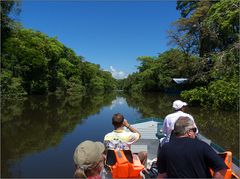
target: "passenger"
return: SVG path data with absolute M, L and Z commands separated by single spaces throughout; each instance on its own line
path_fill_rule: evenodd
M 74 175 L 75 178 L 79 178 L 98 179 L 105 178 L 106 173 L 104 169 L 104 164 L 105 158 L 103 152 L 105 151 L 105 147 L 103 143 L 99 142 L 95 142 L 88 140 L 85 141 L 79 144 L 75 150 L 73 158 L 75 163 L 76 169 Z
M 141 135 L 136 129 L 132 127 L 124 117 L 122 114 L 118 113 L 116 114 L 114 114 L 112 118 L 112 125 L 113 125 L 115 130 L 105 135 L 104 139 L 104 143 L 107 149 L 114 150 L 131 150 L 131 145 L 140 139 Z M 143 165 L 146 163 L 147 159 L 147 153 L 146 151 L 142 151 L 138 153 L 138 156 L 140 160 Z M 128 128 L 130 131 L 131 132 L 124 130 L 124 127 Z
M 158 178 L 211 178 L 210 168 L 214 171 L 214 178 L 223 178 L 227 170 L 227 167 L 224 162 L 222 158 L 218 156 L 214 150 L 206 143 L 200 140 L 195 140 L 196 134 L 196 128 L 194 122 L 188 117 L 180 117 L 176 122 L 174 128 L 174 132 L 176 137 L 172 139 L 167 143 L 163 145 L 158 156 L 157 164 L 159 175 L 158 173 Z
M 171 133 L 174 128 L 174 125 L 177 119 L 181 116 L 187 117 L 191 119 L 194 123 L 194 125 L 197 130 L 196 135 L 198 132 L 198 130 L 196 125 L 194 121 L 194 119 L 190 114 L 186 113 L 185 112 L 185 108 L 186 110 L 187 103 L 180 100 L 175 100 L 173 103 L 174 112 L 166 116 L 163 123 L 163 133 L 165 136 L 164 138 L 160 139 L 161 147 L 164 143 L 169 142 L 169 141 L 171 137 Z

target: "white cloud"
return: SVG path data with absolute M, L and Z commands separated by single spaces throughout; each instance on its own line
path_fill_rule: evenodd
M 117 72 L 116 71 L 113 67 L 114 66 L 110 66 L 110 70 L 113 72 Z
M 120 71 L 116 70 L 113 66 L 110 66 L 110 70 L 106 70 L 111 72 L 113 77 L 117 79 L 120 79 L 127 78 L 128 74 L 127 75 L 124 71 Z

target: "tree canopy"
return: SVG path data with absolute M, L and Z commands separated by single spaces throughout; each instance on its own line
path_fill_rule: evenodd
M 87 92 L 103 92 L 110 91 L 116 88 L 116 80 L 112 77 L 111 72 L 103 71 L 99 65 L 88 62 L 84 60 L 84 57 L 76 55 L 74 51 L 58 41 L 56 37 L 49 37 L 41 32 L 23 28 L 15 28 L 14 30 L 10 28 L 12 23 L 14 22 L 9 16 L 10 11 L 18 4 L 14 1 L 3 1 L 1 4 L 2 9 L 1 13 L 3 17 L 2 20 L 3 23 L 1 28 L 4 41 L 2 42 L 1 79 L 1 94 L 5 96 L 10 95 L 39 94 L 43 94 L 51 92 L 78 93 L 83 94 Z
M 240 48 L 239 39 L 239 14 L 240 10 L 238 0 L 200 1 L 178 0 L 176 8 L 181 12 L 181 17 L 175 22 L 173 22 L 172 29 L 169 30 L 169 43 L 176 45 L 176 49 L 171 49 L 160 54 L 156 57 L 143 56 L 138 58 L 140 62 L 139 71 L 129 76 L 128 78 L 121 81 L 124 90 L 131 92 L 156 91 L 165 91 L 169 89 L 175 89 L 183 91 L 181 95 L 192 104 L 199 104 L 203 106 L 219 109 L 238 110 L 239 92 L 239 52 Z M 173 78 L 187 78 L 188 82 L 180 86 L 173 82 Z
M 177 21 L 173 22 L 172 29 L 169 30 L 169 43 L 176 46 L 154 57 L 146 56 L 137 57 L 140 64 L 137 71 L 130 75 L 125 79 L 116 81 L 112 76 L 110 72 L 103 71 L 99 65 L 88 62 L 81 56 L 77 56 L 74 51 L 58 41 L 56 37 L 50 37 L 40 32 L 24 28 L 18 25 L 14 20 L 9 17 L 9 13 L 15 9 L 19 10 L 19 2 L 15 1 L 1 1 L 1 13 L 2 17 L 1 22 L 2 41 L 1 68 L 1 95 L 8 95 L 37 94 L 43 94 L 53 92 L 76 93 L 83 94 L 87 92 L 105 92 L 113 90 L 117 88 L 130 92 L 159 91 L 166 91 L 170 89 L 174 89 L 183 91 L 182 96 L 192 104 L 198 104 L 214 108 L 233 109 L 238 109 L 238 105 L 239 95 L 238 91 L 239 87 L 239 16 L 240 9 L 238 0 L 201 1 L 177 0 L 176 9 L 180 11 L 181 16 Z M 173 82 L 173 78 L 187 78 L 189 82 L 180 86 Z

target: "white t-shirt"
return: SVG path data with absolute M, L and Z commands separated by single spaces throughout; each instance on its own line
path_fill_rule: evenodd
M 164 138 L 164 143 L 167 142 L 169 142 L 172 130 L 174 129 L 174 125 L 178 118 L 182 116 L 185 117 L 189 117 L 192 121 L 193 119 L 194 125 L 197 129 L 197 127 L 195 123 L 194 119 L 191 115 L 186 113 L 182 111 L 177 111 L 175 112 L 170 114 L 165 117 L 163 124 L 163 132 L 166 136 L 165 140 Z M 198 132 L 198 128 L 196 132 L 197 134 Z
M 121 130 L 115 130 L 105 135 L 104 139 L 104 143 L 107 149 L 114 150 L 128 150 L 132 149 L 130 147 L 132 143 L 136 142 L 139 138 L 140 137 L 138 133 L 134 133 L 129 131 Z

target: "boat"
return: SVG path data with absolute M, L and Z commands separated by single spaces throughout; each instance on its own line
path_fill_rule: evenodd
M 163 123 L 163 119 L 155 118 L 149 118 L 145 119 L 140 119 L 130 125 L 132 126 L 138 130 L 141 134 L 141 139 L 136 142 L 136 143 L 132 144 L 131 149 L 133 153 L 136 153 L 140 151 L 147 151 L 148 153 L 148 157 L 147 168 L 150 168 L 151 162 L 155 159 L 156 159 L 159 142 L 160 138 L 164 137 L 162 130 Z M 211 141 L 211 140 L 200 134 L 198 134 L 198 138 L 203 141 L 205 142 L 213 148 L 217 153 L 221 153 L 226 152 L 223 148 L 216 144 Z M 232 158 L 231 168 L 232 172 L 232 178 L 240 178 L 240 174 L 239 161 L 237 158 L 233 157 Z

